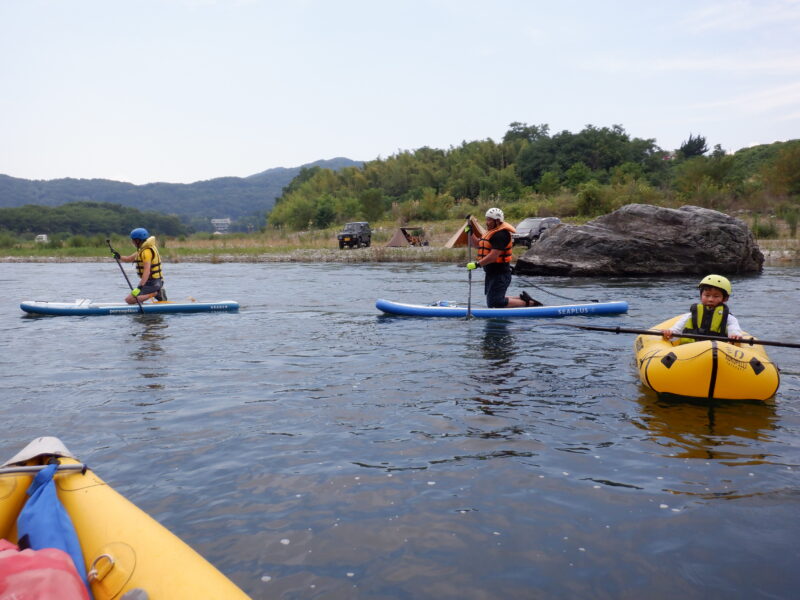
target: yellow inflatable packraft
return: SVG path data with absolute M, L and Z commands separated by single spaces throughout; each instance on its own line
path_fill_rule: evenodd
M 776 394 L 779 384 L 779 371 L 761 345 L 733 344 L 720 341 L 700 341 L 678 345 L 659 336 L 638 335 L 634 343 L 637 366 L 642 383 L 660 394 L 697 398 L 736 400 L 767 400 Z M 651 328 L 655 330 L 668 329 L 678 320 L 677 316 Z

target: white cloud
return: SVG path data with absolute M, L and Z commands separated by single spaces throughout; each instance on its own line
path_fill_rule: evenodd
M 781 74 L 785 75 L 800 74 L 800 55 L 796 54 L 755 58 L 749 57 L 741 58 L 734 56 L 702 57 L 697 58 L 688 56 L 665 58 L 643 59 L 618 58 L 609 56 L 596 58 L 584 63 L 584 66 L 592 70 L 611 73 L 630 72 L 634 73 L 653 72 L 711 72 L 774 74 Z
M 695 32 L 722 31 L 743 31 L 778 25 L 800 25 L 800 3 L 796 0 L 739 0 L 720 2 L 704 6 L 693 11 L 685 18 L 685 23 L 688 29 Z
M 723 108 L 731 108 L 743 113 L 753 114 L 770 112 L 789 107 L 794 112 L 780 116 L 782 120 L 794 119 L 799 114 L 797 110 L 800 105 L 800 81 L 792 84 L 760 90 L 719 101 L 697 104 L 694 108 L 715 110 Z

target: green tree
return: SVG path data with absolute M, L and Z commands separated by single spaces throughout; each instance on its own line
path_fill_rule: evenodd
M 582 162 L 576 162 L 568 168 L 565 174 L 565 182 L 570 189 L 577 190 L 579 185 L 588 181 L 593 178 L 592 170 Z
M 578 201 L 578 214 L 584 216 L 595 216 L 607 213 L 610 207 L 610 202 L 606 191 L 601 184 L 595 181 L 590 181 L 580 185 L 577 193 Z
M 705 137 L 699 135 L 695 137 L 690 133 L 688 140 L 684 141 L 681 145 L 678 151 L 679 156 L 685 159 L 704 155 L 708 150 Z
M 529 125 L 519 122 L 512 122 L 509 127 L 503 138 L 503 143 L 507 143 L 522 140 L 529 142 L 534 142 L 547 137 L 549 130 L 549 125 L 545 124 L 537 125 Z
M 333 200 L 329 197 L 325 196 L 316 203 L 315 213 L 313 219 L 313 223 L 316 228 L 323 229 L 328 227 L 335 221 L 336 213 Z
M 359 199 L 361 206 L 361 211 L 367 221 L 375 221 L 380 219 L 388 207 L 383 194 L 380 189 L 370 188 L 365 190 L 359 195 Z
M 777 155 L 774 162 L 765 166 L 763 170 L 765 179 L 770 190 L 779 195 L 796 196 L 800 196 L 800 143 L 794 143 L 783 148 Z
M 537 186 L 538 191 L 543 194 L 548 196 L 553 195 L 559 192 L 561 188 L 561 181 L 559 176 L 556 172 L 548 171 L 543 173 Z

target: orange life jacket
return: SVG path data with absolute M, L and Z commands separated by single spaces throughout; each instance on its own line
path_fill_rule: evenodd
M 486 232 L 479 242 L 477 255 L 479 261 L 492 251 L 491 239 L 496 233 L 502 230 L 506 230 L 511 234 L 516 232 L 515 228 L 506 222 L 502 222 L 499 226 Z M 510 263 L 512 259 L 512 253 L 513 239 L 510 234 L 507 246 L 501 252 L 495 261 L 497 263 Z

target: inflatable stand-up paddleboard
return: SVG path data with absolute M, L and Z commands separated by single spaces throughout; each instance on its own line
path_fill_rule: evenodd
M 86 299 L 81 299 L 71 303 L 63 302 L 27 301 L 21 303 L 20 308 L 27 313 L 37 315 L 66 316 L 85 316 L 123 314 L 136 314 L 142 312 L 149 314 L 184 313 L 235 311 L 239 309 L 239 304 L 234 301 L 200 302 L 174 302 L 170 301 L 158 302 L 143 302 L 140 306 L 136 304 L 101 302 L 96 302 Z
M 508 308 L 480 308 L 472 307 L 470 312 L 473 317 L 484 318 L 552 318 L 587 315 L 612 315 L 626 313 L 629 305 L 624 301 L 610 302 L 547 306 Z M 377 299 L 375 308 L 387 314 L 422 317 L 438 317 L 467 318 L 467 307 L 450 301 L 443 301 L 428 305 L 401 303 L 383 299 Z

